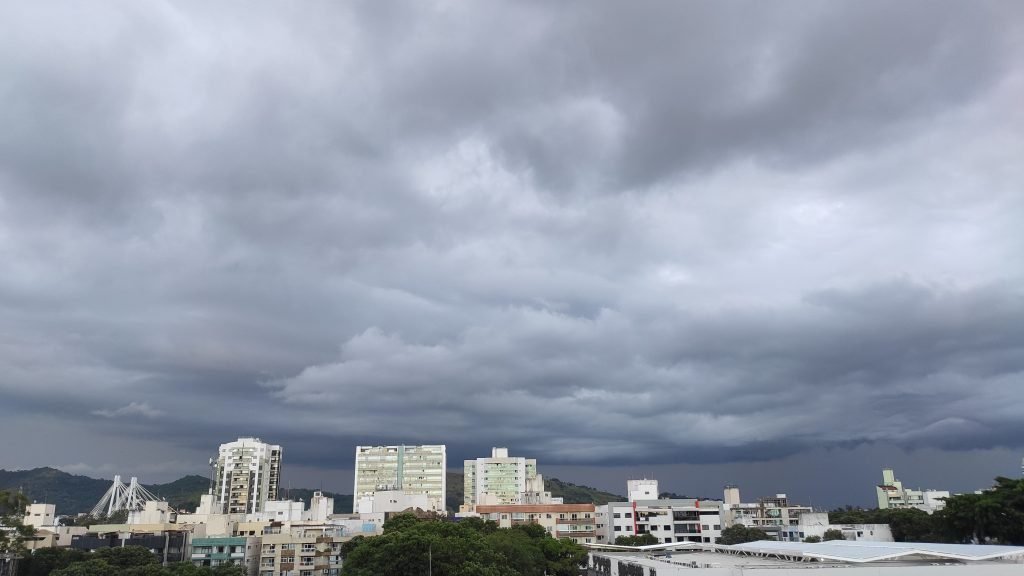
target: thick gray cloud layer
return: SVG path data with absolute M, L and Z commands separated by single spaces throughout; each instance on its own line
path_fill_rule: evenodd
M 347 467 L 354 442 L 447 442 L 455 460 L 500 444 L 560 466 L 738 462 L 784 458 L 814 449 L 879 445 L 956 450 L 1022 447 L 1024 401 L 1024 163 L 1024 56 L 1021 6 L 1014 2 L 711 2 L 699 3 L 533 2 L 177 3 L 124 1 L 84 7 L 38 2 L 0 6 L 0 385 L 0 434 L 27 418 L 55 418 L 98 445 L 115 446 L 126 436 L 162 448 L 120 465 L 162 467 L 160 450 L 191 455 L 244 432 L 284 442 L 292 463 L 314 469 Z M 37 454 L 58 440 L 43 434 L 26 449 Z M 85 448 L 73 462 L 107 462 Z

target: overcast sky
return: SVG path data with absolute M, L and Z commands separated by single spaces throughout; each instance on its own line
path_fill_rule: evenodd
M 202 472 L 218 444 L 246 434 L 284 445 L 288 483 L 349 491 L 356 443 L 446 443 L 452 469 L 498 445 L 539 460 L 542 473 L 622 492 L 628 476 L 656 474 L 665 490 L 717 497 L 724 482 L 738 483 L 749 498 L 783 491 L 815 504 L 870 503 L 884 464 L 910 485 L 968 491 L 1019 470 L 1024 440 L 1024 5 L 1017 1 L 641 2 L 547 1 L 173 2 L 126 0 L 97 3 L 0 2 L 0 399 L 0 468 L 51 465 L 95 476 L 134 475 L 151 482 Z

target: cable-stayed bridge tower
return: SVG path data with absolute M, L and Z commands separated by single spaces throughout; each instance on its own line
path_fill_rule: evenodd
M 108 516 L 118 511 L 137 511 L 143 509 L 146 501 L 156 501 L 160 499 L 139 484 L 136 477 L 132 477 L 128 486 L 123 483 L 119 475 L 115 475 L 112 485 L 92 509 L 90 515 L 96 516 L 102 513 Z

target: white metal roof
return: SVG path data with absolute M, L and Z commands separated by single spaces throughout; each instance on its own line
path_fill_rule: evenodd
M 723 547 L 731 550 L 756 554 L 771 554 L 858 563 L 889 560 L 910 556 L 921 556 L 969 561 L 978 561 L 989 560 L 1024 554 L 1024 547 L 987 545 L 878 542 L 836 540 L 818 543 L 760 541 Z

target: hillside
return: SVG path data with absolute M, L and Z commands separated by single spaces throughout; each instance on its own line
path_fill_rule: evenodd
M 446 507 L 449 512 L 457 512 L 459 508 L 464 502 L 464 473 L 448 471 L 446 475 Z
M 201 495 L 206 493 L 210 487 L 210 479 L 199 475 L 188 475 L 172 482 L 160 485 L 149 485 L 145 487 L 158 496 L 167 500 L 174 508 L 192 510 L 198 506 Z
M 110 487 L 112 480 L 90 478 L 86 476 L 73 475 L 53 468 L 46 467 L 27 470 L 8 471 L 0 469 L 0 489 L 20 490 L 31 500 L 55 504 L 58 515 L 71 515 L 89 511 Z M 210 486 L 210 479 L 199 475 L 188 475 L 169 483 L 143 485 L 152 493 L 167 500 L 172 507 L 193 510 L 198 505 L 201 495 L 206 493 Z M 351 511 L 352 497 L 325 492 L 327 496 L 335 497 L 335 513 L 347 513 Z M 314 491 L 309 489 L 290 489 L 289 497 L 308 503 Z
M 568 482 L 564 482 L 555 478 L 545 478 L 545 488 L 550 491 L 553 497 L 562 497 L 565 503 L 593 503 L 597 505 L 607 504 L 609 502 L 622 502 L 627 500 L 627 497 L 603 491 L 584 485 L 578 485 Z
M 565 503 L 592 503 L 600 505 L 616 501 L 625 501 L 626 497 L 599 490 L 595 488 L 563 481 L 553 478 L 545 478 L 545 487 L 555 497 L 562 497 Z M 464 500 L 464 474 L 457 472 L 448 472 L 446 480 L 447 484 L 446 506 L 449 511 L 457 511 Z
M 102 496 L 110 486 L 111 480 L 69 474 L 53 468 L 46 467 L 29 470 L 6 471 L 0 469 L 0 489 L 22 490 L 31 500 L 56 504 L 57 514 L 70 515 L 89 511 Z M 169 483 L 144 485 L 148 490 L 165 499 L 175 508 L 193 510 L 198 505 L 200 496 L 209 490 L 210 479 L 197 475 L 188 475 Z M 624 501 L 625 497 L 585 486 L 562 481 L 555 478 L 546 478 L 545 485 L 554 497 L 562 497 L 566 503 L 593 503 L 599 505 L 612 501 Z M 464 481 L 463 474 L 458 472 L 447 472 L 446 506 L 451 511 L 457 511 L 459 505 L 463 503 Z M 352 509 L 352 495 L 324 492 L 335 499 L 335 513 L 350 513 Z M 304 501 L 308 505 L 314 489 L 294 488 L 286 491 L 281 497 Z
M 110 487 L 111 480 L 96 479 L 78 475 L 72 475 L 50 467 L 11 471 L 0 470 L 0 489 L 21 490 L 30 500 L 56 504 L 57 514 L 73 514 L 89 511 Z
M 334 499 L 334 508 L 333 512 L 336 514 L 347 514 L 352 512 L 353 496 L 334 493 L 327 491 L 323 491 L 323 494 Z M 302 488 L 292 488 L 285 491 L 280 497 L 292 500 L 300 500 L 308 507 L 315 490 Z

